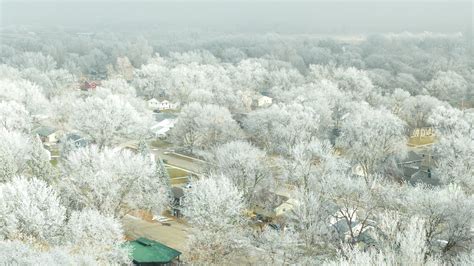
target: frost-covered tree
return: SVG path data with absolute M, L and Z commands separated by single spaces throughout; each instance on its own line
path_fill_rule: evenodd
M 437 163 L 434 171 L 439 179 L 446 184 L 454 183 L 459 185 L 469 194 L 474 194 L 474 139 L 471 133 L 471 135 L 455 137 L 456 136 L 450 136 L 442 137 L 435 146 L 435 152 L 437 155 Z
M 66 70 L 62 69 L 56 69 L 45 72 L 32 68 L 22 70 L 21 74 L 23 78 L 34 83 L 38 85 L 42 88 L 45 95 L 49 100 L 52 97 L 60 95 L 66 92 L 76 88 L 77 84 L 77 78 Z
M 170 72 L 169 68 L 161 64 L 155 63 L 160 61 L 161 57 L 157 57 L 159 59 L 155 58 L 154 63 L 147 64 L 138 69 L 134 73 L 134 78 L 132 84 L 136 87 L 138 94 L 143 96 L 147 98 L 153 98 L 164 97 L 170 94 L 169 90 L 171 86 L 171 82 L 169 79 Z
M 36 177 L 49 183 L 55 182 L 56 176 L 56 172 L 50 162 L 51 153 L 44 148 L 39 136 L 34 137 L 36 138 L 32 138 L 30 146 L 31 148 L 29 161 L 28 159 L 27 164 L 31 175 Z
M 283 265 L 297 262 L 300 257 L 300 253 L 297 249 L 300 247 L 298 237 L 292 230 L 276 230 L 268 226 L 261 232 L 255 233 L 256 235 L 252 244 L 257 248 L 258 255 L 261 263 L 272 265 Z
M 16 175 L 19 175 L 25 172 L 28 168 L 27 163 L 30 157 L 31 148 L 29 138 L 25 135 L 19 132 L 13 131 L 8 131 L 4 129 L 0 129 L 0 139 L 2 140 L 0 143 L 0 182 L 4 182 L 8 181 Z
M 308 80 L 321 80 L 326 79 L 335 82 L 340 90 L 350 95 L 353 99 L 358 100 L 366 100 L 370 95 L 374 89 L 374 86 L 367 72 L 363 70 L 359 70 L 353 67 L 345 68 L 337 68 L 330 66 L 311 65 L 310 68 L 310 72 L 308 75 Z
M 43 247 L 38 247 L 34 245 L 16 240 L 12 241 L 6 240 L 0 240 L 0 261 L 7 265 L 23 265 L 27 266 L 42 265 L 92 265 L 97 263 L 90 254 L 83 255 L 79 255 L 69 251 L 63 247 L 57 247 L 46 249 Z
M 131 97 L 135 97 L 136 93 L 135 88 L 129 85 L 125 79 L 119 77 L 106 80 L 101 82 L 100 88 L 97 89 L 97 93 L 103 95 L 116 94 L 120 94 L 125 95 Z
M 116 61 L 115 68 L 115 70 L 119 76 L 128 81 L 132 80 L 133 78 L 133 74 L 134 70 L 133 66 L 128 58 L 129 57 L 118 57 Z
M 211 176 L 196 181 L 192 183 L 192 188 L 186 194 L 183 204 L 183 214 L 188 220 L 192 227 L 187 245 L 187 257 L 190 262 L 201 263 L 218 263 L 233 258 L 244 250 L 248 244 L 248 240 L 244 235 L 242 227 L 243 223 L 244 201 L 242 193 L 233 184 L 229 179 L 223 176 Z
M 413 128 L 424 127 L 429 126 L 428 120 L 434 109 L 447 104 L 433 97 L 425 95 L 418 95 L 416 96 L 407 98 L 401 102 L 399 112 L 396 114 L 405 121 L 406 121 L 409 126 Z
M 294 184 L 301 189 L 307 191 L 311 190 L 318 180 L 325 179 L 329 180 L 336 176 L 344 175 L 348 168 L 347 162 L 342 158 L 336 157 L 334 149 L 328 141 L 321 142 L 316 140 L 314 140 L 309 143 L 300 143 L 291 149 L 290 153 L 287 159 L 283 160 L 283 175 L 290 183 Z
M 409 215 L 417 215 L 425 221 L 424 226 L 427 246 L 426 255 L 442 255 L 446 258 L 468 251 L 472 245 L 474 240 L 474 236 L 472 232 L 472 227 L 474 223 L 474 215 L 471 211 L 474 203 L 471 196 L 466 195 L 459 187 L 451 185 L 445 188 L 440 188 L 432 189 L 421 187 L 410 189 L 406 192 L 408 201 Z
M 361 249 L 344 249 L 337 260 L 327 261 L 323 265 L 355 265 L 359 266 L 366 265 L 442 265 L 442 262 L 436 257 L 430 257 L 426 255 L 427 248 L 425 240 L 424 220 L 417 217 L 412 217 L 403 228 L 383 228 L 386 229 L 395 229 L 395 233 L 393 239 L 387 239 L 387 242 L 390 241 L 387 246 L 377 246 L 369 248 L 365 250 Z
M 472 195 L 474 192 L 474 181 L 472 177 L 474 176 L 474 116 L 470 113 L 451 108 L 440 107 L 435 109 L 429 120 L 435 127 L 437 131 L 438 139 L 434 146 L 434 150 L 437 163 L 434 171 L 439 179 L 445 184 L 454 183 L 459 185 L 468 193 Z
M 125 243 L 123 230 L 120 222 L 112 217 L 102 215 L 96 210 L 84 210 L 80 212 L 76 211 L 72 213 L 64 229 L 64 238 L 65 246 L 76 254 L 83 256 L 92 256 L 96 262 L 110 264 L 123 264 L 129 262 L 128 254 L 129 250 L 121 245 Z
M 273 152 L 277 152 L 283 154 L 287 154 L 292 147 L 301 142 L 308 142 L 317 136 L 319 127 L 319 116 L 311 107 L 307 107 L 297 103 L 286 105 L 273 105 L 269 108 L 261 109 L 251 112 L 245 120 L 244 125 L 246 132 L 250 134 L 252 140 L 259 144 L 267 150 Z
M 146 39 L 142 37 L 140 37 L 131 42 L 127 43 L 126 50 L 126 56 L 135 67 L 139 67 L 143 64 L 150 58 L 153 53 L 153 47 L 151 47 Z
M 457 105 L 461 105 L 461 102 L 464 100 L 468 84 L 464 78 L 456 72 L 450 70 L 445 72 L 443 71 L 438 72 L 432 80 L 426 84 L 426 88 L 430 95 L 434 96 L 443 101 L 448 101 Z
M 8 100 L 12 100 L 24 105 L 24 106 L 31 116 L 44 115 L 49 115 L 49 104 L 43 93 L 42 88 L 28 81 L 18 80 L 0 79 L 0 99 Z
M 23 53 L 19 53 L 12 57 L 8 61 L 9 65 L 22 69 L 31 68 L 35 68 L 42 71 L 49 71 L 55 69 L 57 64 L 53 57 L 49 55 L 45 55 L 41 53 L 29 52 L 25 52 Z
M 322 193 L 314 191 L 300 189 L 295 192 L 294 198 L 296 203 L 288 216 L 289 220 L 289 225 L 297 234 L 298 243 L 301 247 L 301 253 L 309 257 L 323 254 L 324 253 L 329 254 L 336 249 L 333 245 L 337 245 L 336 235 L 336 231 L 331 227 L 330 220 L 331 215 L 333 214 L 326 204 Z
M 344 107 L 350 100 L 348 96 L 339 90 L 334 82 L 327 80 L 318 80 L 318 81 L 300 86 L 282 93 L 277 96 L 279 100 L 289 103 L 296 102 L 311 108 L 319 117 L 319 124 L 318 137 L 323 138 L 332 138 L 333 134 L 334 128 L 337 127 L 342 116 L 347 113 Z
M 103 99 L 96 97 L 90 97 L 82 101 L 78 101 L 70 118 L 70 124 L 75 128 L 90 137 L 101 149 L 114 143 L 119 138 L 146 136 L 148 132 L 151 119 L 151 113 L 140 113 L 126 100 L 122 97 L 115 95 L 111 95 Z
M 352 112 L 344 120 L 341 126 L 341 135 L 337 140 L 336 144 L 341 150 L 344 155 L 351 159 L 354 164 L 361 167 L 367 182 L 369 182 L 370 176 L 376 173 L 384 172 L 386 173 L 396 167 L 395 160 L 404 156 L 406 148 L 405 126 L 404 122 L 389 111 L 384 109 L 374 109 L 364 105 L 353 108 Z
M 233 140 L 242 138 L 242 133 L 240 128 L 236 122 L 233 119 L 230 113 L 226 108 L 215 105 L 202 105 L 198 103 L 192 103 L 183 107 L 178 117 L 178 121 L 172 129 L 172 137 L 176 144 L 181 145 L 187 148 L 192 152 L 194 152 L 195 148 L 204 149 Z
M 115 217 L 121 217 L 131 210 L 144 209 L 151 210 L 158 213 L 164 209 L 168 202 L 168 192 L 167 187 L 162 178 L 156 176 L 155 163 L 150 157 L 144 157 L 139 154 L 133 154 L 131 151 L 105 148 L 101 150 L 95 145 L 75 150 L 69 153 L 62 163 L 63 175 L 61 180 L 62 196 L 68 207 L 76 210 L 89 209 L 95 209 L 106 215 L 111 215 Z
M 470 136 L 474 130 L 473 128 L 474 116 L 472 113 L 462 111 L 458 109 L 447 106 L 440 106 L 435 108 L 427 121 L 436 129 L 438 135 L 445 136 L 461 136 L 463 135 Z
M 31 124 L 32 120 L 29 114 L 23 105 L 13 101 L 0 101 L 0 126 L 5 129 L 11 131 L 16 131 L 14 130 L 25 132 L 29 132 L 31 128 Z
M 0 232 L 1 238 L 8 239 L 19 239 L 32 240 L 40 243 L 44 242 L 51 243 L 59 243 L 62 233 L 62 228 L 65 218 L 66 209 L 60 204 L 60 200 L 57 192 L 45 182 L 34 178 L 29 180 L 24 177 L 15 177 L 9 182 L 0 184 Z
M 68 124 L 71 116 L 74 112 L 75 108 L 74 104 L 79 96 L 77 92 L 71 92 L 69 93 L 65 93 L 61 95 L 53 97 L 50 102 L 50 109 L 52 114 L 55 114 L 51 117 L 51 121 L 57 126 L 66 129 L 70 126 Z
M 250 203 L 260 187 L 261 188 L 270 181 L 271 172 L 265 152 L 244 141 L 234 141 L 221 145 L 213 150 L 211 158 L 209 158 L 210 164 L 210 172 L 214 173 L 218 175 L 222 174 L 231 180 L 234 184 L 243 194 L 246 202 Z
M 331 180 L 325 180 L 320 191 L 329 202 L 327 211 L 331 212 L 331 222 L 332 228 L 336 231 L 338 242 L 346 243 L 350 248 L 356 248 L 358 244 L 364 242 L 366 231 L 370 231 L 377 213 L 381 211 L 385 204 L 390 198 L 383 188 L 388 184 L 374 181 L 369 187 L 363 179 L 344 176 L 336 176 Z

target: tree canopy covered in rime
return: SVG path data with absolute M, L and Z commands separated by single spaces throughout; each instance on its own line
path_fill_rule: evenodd
M 133 253 L 125 244 L 139 232 L 145 236 L 178 246 L 184 264 L 211 265 L 474 265 L 474 60 L 471 34 L 418 32 L 337 35 L 269 33 L 259 34 L 185 30 L 174 32 L 147 27 L 137 30 L 43 28 L 31 25 L 2 27 L 0 50 L 0 262 L 9 265 L 126 265 L 133 262 Z M 167 233 L 143 233 L 154 228 Z M 129 219 L 142 222 L 130 227 Z

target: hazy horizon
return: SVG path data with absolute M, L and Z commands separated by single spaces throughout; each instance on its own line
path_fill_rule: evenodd
M 230 1 L 217 2 L 213 1 L 184 1 L 172 2 L 162 1 L 154 2 L 144 1 L 132 2 L 128 1 L 112 2 L 103 0 L 98 2 L 87 2 L 66 1 L 62 2 L 42 1 L 4 1 L 1 5 L 1 26 L 6 27 L 15 25 L 41 27 L 41 26 L 69 28 L 85 30 L 111 30 L 132 31 L 153 29 L 158 30 L 199 30 L 234 33 L 256 33 L 267 32 L 286 33 L 357 34 L 391 32 L 421 32 L 426 31 L 447 33 L 472 31 L 472 3 L 463 1 L 447 2 L 429 2 L 425 1 L 407 2 L 384 1 L 380 2 L 368 1 L 339 1 L 335 2 L 321 1 L 300 1 L 296 2 L 274 1 L 238 2 Z

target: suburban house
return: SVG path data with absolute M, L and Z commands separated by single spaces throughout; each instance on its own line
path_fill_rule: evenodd
M 271 97 L 266 96 L 262 95 L 258 95 L 253 99 L 252 106 L 255 108 L 263 108 L 268 107 L 272 104 L 273 100 Z
M 370 238 L 367 234 L 369 230 L 373 229 L 374 221 L 370 220 L 366 220 L 362 223 L 357 220 L 357 211 L 354 209 L 348 208 L 350 209 L 342 209 L 338 211 L 334 214 L 330 220 L 330 224 L 336 231 L 340 235 L 347 241 L 354 237 L 365 240 L 365 242 L 369 242 Z
M 179 251 L 165 245 L 159 242 L 142 237 L 135 240 L 127 242 L 125 245 L 127 245 L 131 248 L 132 252 L 131 254 L 134 265 L 171 265 L 179 263 L 179 257 L 182 253 Z
M 433 128 L 429 127 L 424 127 L 420 128 L 415 128 L 410 130 L 410 136 L 408 141 L 408 145 L 411 146 L 415 147 L 420 146 L 433 144 L 436 138 L 435 130 Z
M 289 211 L 293 210 L 294 206 L 297 205 L 297 201 L 288 197 L 288 196 L 268 190 L 263 190 L 257 194 L 256 202 L 253 207 L 253 212 L 257 217 L 257 219 L 264 221 L 270 221 L 284 215 Z
M 78 148 L 82 147 L 86 147 L 89 143 L 89 141 L 83 137 L 78 134 L 74 133 L 67 133 L 63 138 L 61 141 L 63 141 L 68 142 L 72 144 L 76 147 Z
M 39 136 L 42 142 L 46 145 L 50 145 L 54 144 L 58 142 L 61 136 L 60 131 L 57 130 L 53 128 L 45 126 L 42 126 L 32 131 Z
M 179 103 L 173 103 L 167 100 L 160 101 L 154 98 L 151 99 L 147 101 L 148 107 L 149 109 L 154 110 L 161 110 L 159 111 L 166 110 L 175 109 L 179 107 Z
M 154 110 L 159 109 L 160 103 L 161 102 L 154 98 L 153 98 L 149 100 L 148 99 L 147 104 L 149 109 Z
M 432 170 L 436 164 L 436 158 L 432 155 L 430 149 L 425 149 L 427 150 L 413 151 L 408 152 L 407 157 L 399 162 L 398 163 L 402 171 L 402 174 L 405 180 L 411 183 L 421 183 L 419 182 L 435 185 L 439 182 L 436 176 L 432 171 Z
M 174 126 L 177 121 L 177 116 L 173 114 L 169 113 L 159 113 L 154 115 L 156 123 L 150 128 L 153 133 L 155 137 L 162 138 L 166 137 L 169 130 L 174 127 Z
M 84 81 L 81 85 L 80 89 L 85 91 L 94 90 L 101 84 L 100 81 Z

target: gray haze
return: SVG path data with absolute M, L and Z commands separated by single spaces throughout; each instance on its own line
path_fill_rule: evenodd
M 419 1 L 303 1 L 299 2 L 281 1 L 277 2 L 269 1 L 210 1 L 204 2 L 195 0 L 174 2 L 158 1 L 127 1 L 123 2 L 103 1 L 57 1 L 53 2 L 33 1 L 4 1 L 1 5 L 1 26 L 19 25 L 73 28 L 89 30 L 104 29 L 127 31 L 148 30 L 201 30 L 223 32 L 245 32 L 312 33 L 337 34 L 360 33 L 397 32 L 405 31 L 418 32 L 424 31 L 443 32 L 472 32 L 472 3 L 468 1 L 445 1 L 441 2 Z

